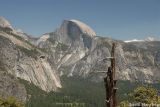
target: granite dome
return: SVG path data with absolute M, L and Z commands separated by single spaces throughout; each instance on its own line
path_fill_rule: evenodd
M 68 20 L 74 23 L 79 27 L 82 32 L 88 35 L 92 36 L 96 36 L 96 34 L 94 30 L 90 27 L 84 23 L 80 21 L 73 19 L 72 20 Z

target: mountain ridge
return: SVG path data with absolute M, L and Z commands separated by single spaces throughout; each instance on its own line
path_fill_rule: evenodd
M 144 82 L 154 83 L 158 81 L 160 76 L 159 70 L 160 68 L 160 41 L 130 42 L 127 43 L 122 41 L 109 38 L 102 37 L 98 37 L 94 31 L 87 25 L 82 22 L 77 21 L 73 20 L 65 20 L 59 28 L 53 32 L 47 33 L 38 38 L 33 38 L 22 32 L 18 32 L 13 28 L 7 27 L 0 23 L 0 35 L 1 39 L 0 42 L 1 44 L 0 49 L 3 50 L 0 54 L 1 56 L 0 58 L 2 65 L 6 65 L 2 68 L 6 69 L 5 71 L 10 74 L 16 78 L 20 78 L 29 81 L 43 90 L 47 92 L 55 91 L 64 86 L 61 86 L 61 77 L 64 76 L 70 77 L 73 76 L 79 76 L 96 82 L 103 81 L 103 77 L 107 74 L 98 72 L 102 71 L 106 71 L 110 64 L 110 60 L 103 60 L 110 56 L 111 47 L 113 42 L 117 44 L 116 47 L 116 66 L 117 78 L 121 80 L 139 81 Z M 27 97 L 25 93 L 23 97 Z M 20 84 L 19 82 L 16 83 Z

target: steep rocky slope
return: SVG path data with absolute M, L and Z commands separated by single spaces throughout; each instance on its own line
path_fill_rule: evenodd
M 125 59 L 125 63 L 126 63 L 123 69 L 122 70 L 124 73 L 125 74 L 129 76 L 127 78 L 130 80 L 134 79 L 147 82 L 155 82 L 159 81 L 160 72 L 160 62 L 159 58 L 160 54 L 160 41 L 144 41 L 142 42 L 134 42 L 128 43 L 123 44 L 123 48 Z
M 20 100 L 21 99 L 26 99 L 26 92 L 24 86 L 20 83 L 18 78 L 26 80 L 33 83 L 34 84 L 46 92 L 55 91 L 58 89 L 56 88 L 61 88 L 61 85 L 60 80 L 55 71 L 57 71 L 52 67 L 51 67 L 47 60 L 47 57 L 45 53 L 31 44 L 25 39 L 26 35 L 22 37 L 22 35 L 14 29 L 11 27 L 5 26 L 3 25 L 8 25 L 9 22 L 4 19 L 5 18 L 0 18 L 0 51 L 0 61 L 1 67 L 0 65 L 2 75 L 4 71 L 7 76 L 1 79 L 2 83 L 3 83 L 2 88 L 3 93 L 5 91 L 11 95 L 15 94 L 16 98 L 17 96 L 21 96 Z M 15 78 L 16 79 L 8 78 L 11 76 Z M 15 85 L 12 83 L 15 82 Z M 17 93 L 17 95 L 16 97 L 16 95 L 15 93 Z M 13 93 L 11 92 L 14 91 Z
M 119 41 L 108 38 L 100 37 L 96 36 L 96 33 L 92 29 L 82 22 L 75 20 L 66 20 L 62 23 L 61 27 L 54 32 L 43 35 L 38 41 L 37 45 L 41 48 L 45 50 L 48 54 L 51 65 L 57 68 L 57 72 L 61 75 L 73 76 L 74 75 L 81 75 L 79 76 L 90 78 L 95 81 L 103 80 L 104 73 L 99 73 L 102 71 L 106 71 L 107 67 L 111 65 L 109 60 L 102 60 L 110 56 L 110 52 L 112 43 L 115 42 L 117 45 L 116 51 L 117 75 L 118 79 L 135 81 L 148 82 L 156 82 L 160 76 L 159 69 L 159 56 L 160 42 L 156 41 L 150 41 L 132 42 L 126 43 L 122 41 Z M 42 41 L 42 37 L 45 38 Z

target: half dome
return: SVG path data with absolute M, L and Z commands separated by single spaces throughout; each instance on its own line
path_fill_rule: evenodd
M 80 21 L 76 20 L 72 19 L 74 20 L 69 20 L 72 22 L 76 24 L 83 33 L 91 36 L 96 36 L 96 34 L 94 30 L 84 23 Z

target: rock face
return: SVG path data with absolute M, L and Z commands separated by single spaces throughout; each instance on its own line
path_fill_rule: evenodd
M 1 63 L 0 68 L 1 72 L 5 72 L 6 76 L 6 78 L 1 78 L 1 82 L 2 81 L 4 85 L 2 87 L 2 93 L 4 93 L 5 89 L 7 94 L 13 95 L 18 98 L 26 100 L 26 92 L 24 86 L 19 82 L 18 78 L 20 78 L 28 81 L 34 84 L 46 92 L 55 91 L 58 89 L 56 88 L 61 88 L 61 83 L 59 77 L 56 73 L 56 69 L 50 65 L 47 59 L 47 55 L 42 51 L 34 46 L 28 41 L 20 35 L 13 29 L 8 29 L 8 26 L 1 26 L 0 31 L 0 65 Z M 15 79 L 10 78 L 12 75 Z M 15 81 L 15 85 L 11 83 Z M 9 87 L 9 90 L 8 88 L 6 89 L 5 87 Z
M 117 43 L 116 53 L 117 73 L 117 78 L 125 80 L 137 81 L 146 82 L 156 82 L 160 76 L 158 70 L 159 72 L 159 66 L 156 64 L 159 64 L 159 56 L 160 42 L 156 41 L 145 41 L 131 42 L 125 43 L 127 42 L 113 40 L 108 38 L 98 37 L 97 37 L 95 32 L 89 27 L 85 24 L 79 21 L 75 20 L 66 20 L 62 23 L 61 27 L 54 32 L 52 33 L 48 33 L 46 37 L 49 38 L 44 41 L 40 42 L 39 42 L 38 46 L 41 48 L 45 49 L 48 54 L 51 65 L 57 68 L 57 72 L 61 75 L 66 75 L 70 76 L 79 75 L 83 77 L 91 78 L 92 80 L 97 81 L 102 80 L 102 77 L 106 74 L 101 74 L 97 72 L 106 71 L 107 67 L 110 66 L 110 61 L 103 61 L 105 58 L 110 56 L 110 52 L 112 43 L 115 42 Z
M 77 20 L 73 20 L 75 19 L 71 20 L 70 20 L 73 24 L 77 25 L 78 29 L 84 34 L 92 36 L 96 36 L 96 34 L 89 26 L 84 23 Z M 75 32 L 77 31 L 72 31 L 74 29 L 74 27 L 72 30 L 71 28 L 71 32 Z M 68 28 L 70 28 L 69 26 Z M 72 28 L 72 25 L 71 26 Z
M 57 87 L 61 87 L 59 78 L 57 76 L 55 73 L 55 72 L 54 68 L 52 68 L 45 57 L 45 54 L 44 54 L 39 50 L 33 47 L 30 44 L 26 45 L 22 45 L 28 43 L 23 43 L 24 41 L 22 43 L 24 44 L 15 44 L 20 42 L 13 42 L 8 39 L 9 38 L 5 38 L 2 36 L 0 36 L 1 38 L 1 60 L 5 66 L 4 66 L 10 74 L 14 75 L 17 77 L 19 77 L 33 83 L 38 86 L 42 89 L 48 92 L 51 91 L 55 91 Z M 1 34 L 6 35 L 5 33 L 3 34 L 3 33 Z M 10 35 L 8 36 L 12 36 L 14 35 Z M 42 55 L 43 57 L 40 56 Z
M 94 39 L 96 34 L 95 33 L 93 30 L 83 23 L 75 20 L 68 20 L 70 21 L 65 20 L 62 24 L 61 27 L 54 32 L 43 35 L 38 41 L 37 39 L 38 44 L 37 42 L 38 47 L 43 48 L 48 54 L 50 62 L 51 65 L 57 68 L 57 73 L 61 72 L 60 74 L 69 72 L 69 69 L 73 69 L 74 70 L 73 68 L 69 68 L 68 66 L 73 66 L 74 68 L 74 63 L 75 65 L 77 61 L 81 60 L 84 56 L 88 54 L 89 50 L 90 52 L 91 50 L 94 45 Z M 62 70 L 60 69 L 66 69 L 62 67 L 67 67 L 67 72 L 62 72 Z M 46 35 L 47 40 L 45 39 L 42 40 L 42 37 L 44 38 L 45 35 Z M 91 34 L 93 35 L 88 35 Z M 86 29 L 87 27 L 87 31 Z
M 130 80 L 137 80 L 147 82 L 155 82 L 159 81 L 159 75 L 160 77 L 159 68 L 160 70 L 159 61 L 159 55 L 160 45 L 160 41 L 154 41 L 148 42 L 150 41 L 146 41 L 142 42 L 133 42 L 125 44 L 123 44 L 124 57 L 124 61 L 125 61 L 123 69 L 121 71 L 125 72 L 124 74 L 128 75 L 129 76 L 125 76 Z
M 75 20 L 65 20 L 59 28 L 55 32 L 47 33 L 43 35 L 39 38 L 34 38 L 29 36 L 22 32 L 19 32 L 12 28 L 8 21 L 7 22 L 4 18 L 0 18 L 0 72 L 1 70 L 0 76 L 6 75 L 6 78 L 1 78 L 0 82 L 8 85 L 0 85 L 0 92 L 9 91 L 9 94 L 17 97 L 18 98 L 26 99 L 26 92 L 24 86 L 17 80 L 20 78 L 28 81 L 34 84 L 46 92 L 55 91 L 59 88 L 64 87 L 61 86 L 60 77 L 63 75 L 69 76 L 73 76 L 77 75 L 97 82 L 103 80 L 105 73 L 99 73 L 102 71 L 106 71 L 110 65 L 110 61 L 105 59 L 110 56 L 111 46 L 114 41 L 117 45 L 116 50 L 116 65 L 117 77 L 118 79 L 135 81 L 148 82 L 156 82 L 160 77 L 160 41 L 149 41 L 127 42 L 119 41 L 108 38 L 100 37 L 96 36 L 96 33 L 87 25 L 82 22 Z M 15 85 L 11 85 L 13 81 L 15 81 Z M 4 87 L 10 87 L 8 88 L 2 88 Z
M 27 99 L 27 93 L 24 85 L 19 82 L 15 77 L 8 74 L 4 71 L 2 70 L 0 70 L 0 95 L 3 97 L 15 96 L 16 98 L 22 101 L 26 101 Z

